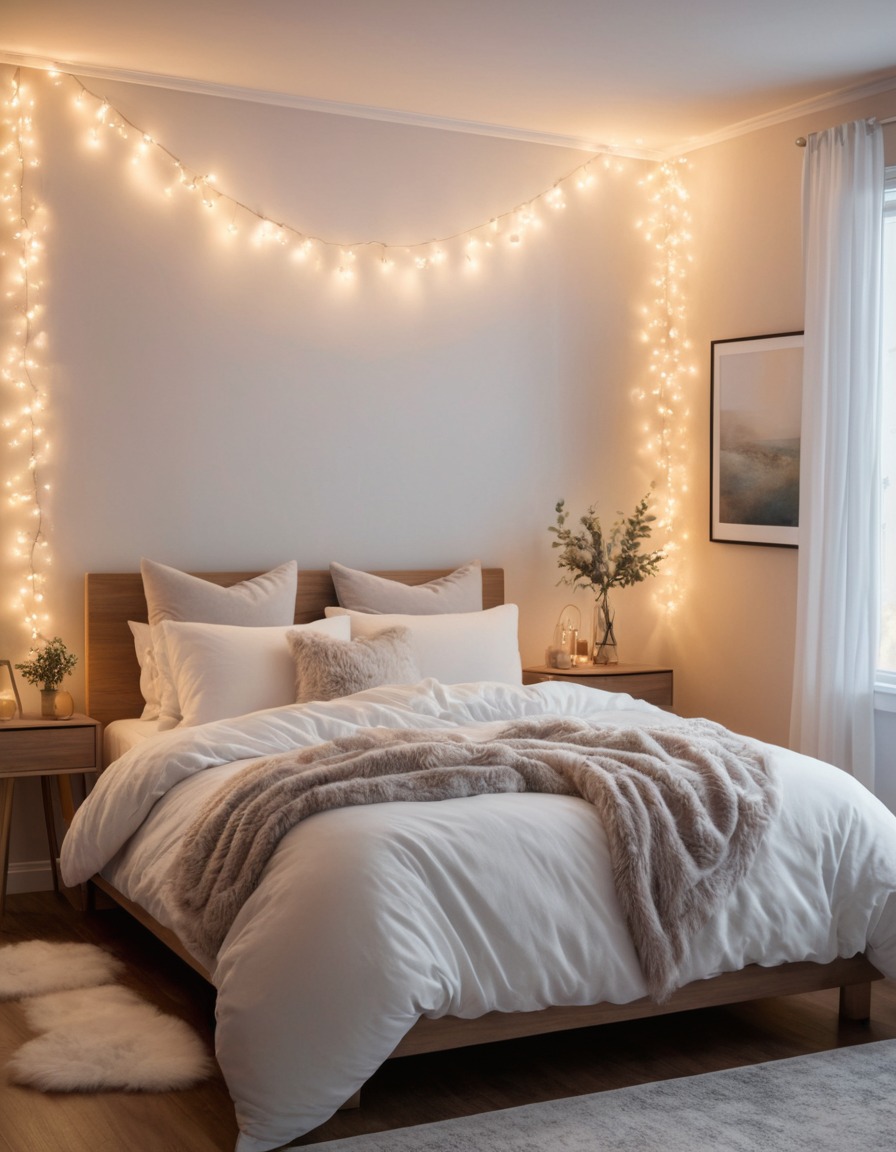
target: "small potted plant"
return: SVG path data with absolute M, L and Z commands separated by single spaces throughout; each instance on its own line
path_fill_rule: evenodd
M 22 674 L 25 680 L 41 689 L 41 715 L 48 718 L 59 719 L 67 718 L 73 714 L 73 702 L 69 693 L 59 691 L 63 678 L 71 673 L 77 662 L 77 657 L 69 652 L 60 637 L 55 637 L 40 648 L 31 650 L 30 658 L 15 666 Z

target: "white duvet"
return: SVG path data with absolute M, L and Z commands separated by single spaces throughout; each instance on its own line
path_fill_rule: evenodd
M 366 1081 L 421 1015 L 475 1017 L 485 1013 L 638 999 L 646 989 L 616 901 L 601 822 L 593 806 L 578 798 L 514 793 L 426 803 L 393 803 L 335 810 L 313 816 L 286 836 L 215 958 L 202 957 L 218 989 L 216 1052 L 236 1107 L 240 1133 L 236 1152 L 265 1152 L 317 1127 Z M 166 878 L 182 832 L 211 793 L 249 759 L 342 736 L 367 726 L 467 728 L 486 738 L 492 726 L 525 716 L 572 714 L 620 724 L 688 723 L 631 697 L 555 682 L 520 689 L 491 683 L 452 686 L 426 681 L 414 686 L 373 689 L 342 700 L 284 708 L 158 735 L 141 743 L 108 768 L 76 816 L 61 852 L 64 882 L 81 883 L 98 872 L 176 931 Z M 745 966 L 803 960 L 826 961 L 864 951 L 885 976 L 896 977 L 896 818 L 848 774 L 783 749 L 773 749 L 784 802 L 746 878 L 695 940 L 682 975 L 683 983 Z

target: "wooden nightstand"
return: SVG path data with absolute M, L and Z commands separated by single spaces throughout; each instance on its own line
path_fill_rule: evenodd
M 101 764 L 101 724 L 89 717 L 77 714 L 66 720 L 60 721 L 26 717 L 0 722 L 0 927 L 5 903 L 14 785 L 16 777 L 40 776 L 54 889 L 59 892 L 58 847 L 49 778 L 96 772 Z M 63 817 L 69 822 L 73 814 L 70 789 L 66 787 L 61 793 Z
M 565 681 L 613 692 L 623 692 L 661 707 L 671 707 L 673 700 L 673 670 L 667 667 L 658 665 L 620 664 L 610 665 L 578 665 L 568 670 L 553 668 L 546 666 L 531 666 L 523 669 L 523 684 L 534 684 L 547 681 Z

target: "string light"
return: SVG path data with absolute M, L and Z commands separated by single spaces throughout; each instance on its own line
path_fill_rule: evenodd
M 269 218 L 218 188 L 214 174 L 196 171 L 73 76 L 55 73 L 55 82 L 77 85 L 73 104 L 87 119 L 87 140 L 92 149 L 101 151 L 107 139 L 127 142 L 132 166 L 150 176 L 158 168 L 162 196 L 193 195 L 212 223 L 232 243 L 244 237 L 257 248 L 283 250 L 297 267 L 315 271 L 327 270 L 343 281 L 355 280 L 365 257 L 385 275 L 400 270 L 417 275 L 452 263 L 472 275 L 496 252 L 516 250 L 542 228 L 545 214 L 564 211 L 569 193 L 590 193 L 599 183 L 599 172 L 623 172 L 626 166 L 610 153 L 596 154 L 534 198 L 480 224 L 438 239 L 402 246 L 373 240 L 350 244 L 307 234 L 286 223 Z M 25 92 L 17 69 L 4 104 L 0 160 L 5 160 L 0 203 L 6 206 L 10 233 L 19 257 L 9 263 L 12 283 L 7 295 L 19 317 L 19 326 L 5 358 L 2 379 L 19 398 L 2 421 L 11 449 L 27 463 L 5 481 L 8 504 L 27 525 L 16 528 L 14 553 L 24 570 L 17 606 L 33 639 L 41 637 L 47 627 L 44 570 L 49 563 L 43 500 L 48 488 L 40 478 L 48 447 L 43 431 L 46 403 L 38 354 L 47 337 L 38 329 L 41 255 L 40 206 L 27 202 L 26 169 L 38 165 L 33 129 L 33 99 Z M 665 162 L 644 180 L 651 210 L 639 227 L 657 255 L 652 300 L 645 310 L 642 338 L 649 347 L 648 382 L 636 391 L 639 400 L 652 405 L 644 447 L 653 457 L 659 479 L 658 528 L 668 560 L 663 566 L 663 604 L 672 611 L 680 602 L 682 586 L 678 547 L 687 535 L 681 531 L 681 499 L 687 491 L 687 377 L 695 372 L 687 363 L 685 282 L 689 243 L 687 197 L 682 176 L 686 160 Z
M 673 613 L 682 603 L 684 584 L 681 547 L 689 537 L 682 524 L 682 501 L 688 490 L 689 419 L 688 381 L 697 372 L 690 360 L 692 346 L 686 334 L 687 307 L 686 284 L 688 267 L 692 263 L 688 193 L 683 179 L 688 161 L 682 158 L 664 162 L 642 182 L 647 191 L 650 208 L 647 218 L 636 225 L 656 256 L 652 285 L 652 299 L 643 309 L 644 323 L 640 338 L 649 350 L 646 385 L 634 389 L 635 400 L 648 406 L 650 411 L 644 426 L 644 453 L 650 455 L 658 478 L 656 514 L 659 543 L 667 558 L 660 569 L 659 596 L 663 608 Z
M 416 274 L 452 263 L 469 272 L 479 269 L 484 258 L 504 248 L 516 249 L 542 226 L 542 211 L 560 212 L 567 207 L 567 192 L 589 192 L 597 186 L 599 170 L 622 172 L 626 166 L 609 152 L 596 154 L 534 198 L 483 224 L 443 237 L 406 245 L 392 245 L 376 240 L 351 243 L 306 234 L 286 223 L 269 218 L 215 186 L 215 176 L 197 172 L 148 133 L 121 114 L 107 99 L 90 91 L 74 75 L 65 78 L 77 87 L 73 105 L 87 117 L 87 140 L 92 149 L 100 150 L 104 140 L 112 136 L 129 141 L 131 165 L 146 171 L 154 158 L 161 166 L 163 195 L 170 198 L 179 190 L 197 194 L 200 203 L 207 211 L 221 207 L 219 227 L 229 241 L 246 231 L 255 247 L 281 246 L 296 263 L 309 270 L 329 269 L 342 280 L 352 280 L 362 271 L 356 256 L 370 254 L 370 264 L 387 273 L 397 268 Z M 355 256 L 348 264 L 343 254 L 350 250 Z
M 4 481 L 6 502 L 15 523 L 10 550 L 20 573 L 13 607 L 33 641 L 44 636 L 49 620 L 45 603 L 45 571 L 50 562 L 46 533 L 45 497 L 50 488 L 41 475 L 49 446 L 45 436 L 46 396 L 41 384 L 43 369 L 39 354 L 46 345 L 46 335 L 40 328 L 41 264 L 43 251 L 42 210 L 30 194 L 29 173 L 39 166 L 33 120 L 35 101 L 22 82 L 20 69 L 15 69 L 2 108 L 2 136 L 0 140 L 0 199 L 5 211 L 4 243 L 17 257 L 4 263 L 8 268 L 6 297 L 15 316 L 12 336 L 3 357 L 0 379 L 3 385 L 3 427 L 14 470 Z

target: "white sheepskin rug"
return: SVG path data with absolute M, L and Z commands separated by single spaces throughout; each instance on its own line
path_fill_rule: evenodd
M 124 966 L 118 960 L 94 945 L 83 943 L 51 943 L 39 940 L 32 940 L 0 948 L 0 1000 L 13 999 L 57 991 L 94 986 L 111 983 L 123 972 Z
M 107 982 L 124 968 L 118 961 L 91 945 L 50 944 L 33 941 L 0 949 L 0 988 L 16 987 L 15 997 L 48 987 L 65 989 L 23 999 L 21 1006 L 30 1029 L 39 1035 L 23 1044 L 6 1066 L 12 1081 L 43 1091 L 168 1091 L 186 1088 L 209 1076 L 215 1066 L 202 1041 L 184 1021 L 161 1012 L 125 987 Z M 72 987 L 73 983 L 86 981 L 88 975 L 95 987 Z M 29 973 L 22 966 L 22 954 L 32 959 Z

